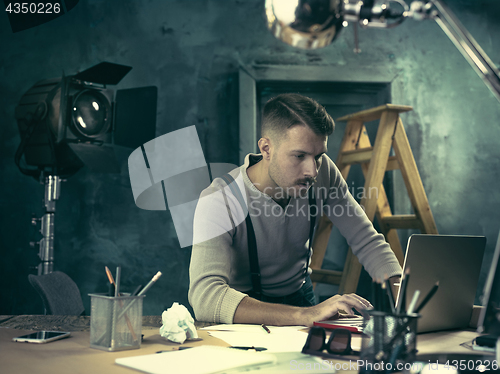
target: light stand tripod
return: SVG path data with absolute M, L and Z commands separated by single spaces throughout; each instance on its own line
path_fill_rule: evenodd
M 41 218 L 32 217 L 32 224 L 36 227 L 38 220 L 41 223 L 40 232 L 43 236 L 41 240 L 37 242 L 32 241 L 30 244 L 35 249 L 37 245 L 39 249 L 39 256 L 41 263 L 37 265 L 38 275 L 42 275 L 50 273 L 53 271 L 54 261 L 54 225 L 56 206 L 56 202 L 59 198 L 60 192 L 60 186 L 61 180 L 59 176 L 55 175 L 45 175 L 42 172 L 40 180 L 43 180 L 45 187 L 44 203 L 45 207 L 45 212 Z

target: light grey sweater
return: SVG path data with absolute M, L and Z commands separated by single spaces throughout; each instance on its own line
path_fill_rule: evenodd
M 196 209 L 194 223 L 194 232 L 190 271 L 189 301 L 193 308 L 197 320 L 219 323 L 232 323 L 234 314 L 238 305 L 252 287 L 250 276 L 245 214 L 238 201 L 222 179 L 216 178 L 210 186 L 201 193 Z M 266 194 L 259 191 L 248 178 L 246 169 L 260 160 L 262 155 L 248 154 L 243 165 L 230 172 L 246 201 L 256 236 L 263 294 L 271 296 L 284 296 L 297 291 L 303 283 L 308 249 L 307 245 L 310 226 L 307 196 L 303 198 L 291 198 L 285 210 Z M 402 271 L 397 259 L 381 234 L 377 233 L 359 205 L 348 191 L 348 186 L 333 161 L 323 154 L 323 161 L 318 173 L 317 180 L 313 187 L 317 190 L 316 201 L 345 238 L 362 265 L 373 278 L 383 278 L 385 274 L 389 276 L 400 275 Z

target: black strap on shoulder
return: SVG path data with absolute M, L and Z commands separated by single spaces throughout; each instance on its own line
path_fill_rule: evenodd
M 249 212 L 239 188 L 232 183 L 236 181 L 231 175 L 227 174 L 221 177 L 226 183 L 239 202 L 244 212 L 248 212 L 245 219 L 246 223 L 248 244 L 249 260 L 253 292 L 259 300 L 262 295 L 261 276 L 257 248 L 256 238 Z M 305 261 L 306 265 L 304 271 L 304 276 L 306 276 L 310 262 L 312 244 L 315 228 L 316 218 L 319 213 L 315 198 L 314 199 L 313 187 L 311 187 L 308 192 L 308 193 L 310 228 L 309 235 L 309 243 Z
M 261 276 L 257 248 L 256 238 L 253 226 L 249 212 L 239 188 L 232 183 L 236 180 L 230 175 L 226 174 L 221 177 L 226 183 L 231 190 L 233 194 L 238 200 L 244 212 L 248 211 L 245 220 L 246 221 L 248 245 L 249 261 L 253 291 L 259 299 L 262 293 Z
M 309 213 L 310 225 L 309 240 L 308 249 L 306 255 L 306 266 L 304 270 L 304 274 L 307 275 L 308 269 L 310 264 L 312 244 L 314 236 L 315 228 L 316 218 L 318 214 L 318 209 L 314 195 L 313 187 L 311 186 L 308 191 Z M 314 214 L 312 213 L 313 208 L 315 209 Z

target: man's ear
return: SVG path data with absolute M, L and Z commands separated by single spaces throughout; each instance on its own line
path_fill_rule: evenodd
M 271 149 L 272 147 L 271 142 L 269 138 L 260 138 L 258 142 L 258 146 L 264 159 L 269 160 L 270 160 L 271 153 Z

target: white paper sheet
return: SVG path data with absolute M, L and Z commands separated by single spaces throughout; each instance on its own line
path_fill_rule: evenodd
M 254 332 L 267 333 L 262 327 L 261 325 L 251 324 L 222 324 L 218 325 L 211 326 L 205 327 L 200 330 L 222 331 L 241 332 Z M 280 333 L 280 332 L 295 331 L 308 328 L 305 326 L 267 326 L 270 331 L 274 331 Z
M 139 356 L 135 356 L 123 358 L 117 358 L 114 363 L 144 372 L 154 374 L 186 373 L 195 374 L 204 374 L 256 369 L 273 365 L 277 363 L 277 358 L 273 354 L 238 350 L 215 346 L 206 345 L 180 351 L 175 351 Z
M 301 352 L 307 338 L 307 333 L 298 330 L 304 328 L 304 326 L 289 326 L 283 327 L 271 326 L 267 326 L 272 333 L 268 333 L 259 325 L 253 325 L 233 324 L 231 325 L 220 325 L 203 328 L 205 330 L 209 330 L 209 334 L 224 341 L 232 346 L 250 346 L 267 348 L 267 352 Z

